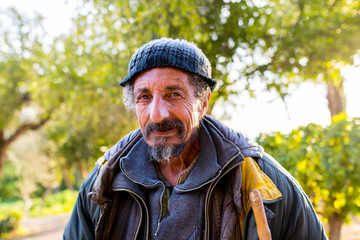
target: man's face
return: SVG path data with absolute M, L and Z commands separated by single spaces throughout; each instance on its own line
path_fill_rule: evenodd
M 172 151 L 169 157 L 180 154 L 183 147 L 191 138 L 196 132 L 199 124 L 199 120 L 204 116 L 208 100 L 202 101 L 195 96 L 195 88 L 189 83 L 189 76 L 186 72 L 173 68 L 154 68 L 137 76 L 134 82 L 134 91 L 135 109 L 137 118 L 146 142 L 151 147 L 160 150 Z M 167 149 L 172 147 L 172 150 Z

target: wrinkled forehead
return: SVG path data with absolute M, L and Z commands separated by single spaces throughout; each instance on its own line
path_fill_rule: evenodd
M 187 72 L 173 68 L 154 68 L 140 74 L 135 78 L 134 83 L 134 92 L 136 92 L 140 89 L 155 90 L 162 90 L 174 88 L 178 88 L 186 90 L 190 90 L 194 88 L 190 83 L 189 79 L 190 75 Z

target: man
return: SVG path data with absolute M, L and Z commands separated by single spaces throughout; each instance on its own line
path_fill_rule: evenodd
M 272 239 L 327 239 L 322 225 L 315 213 L 313 207 L 297 182 L 273 159 L 264 153 L 261 147 L 251 142 L 242 135 L 229 129 L 216 120 L 206 114 L 210 96 L 217 82 L 211 78 L 211 69 L 209 61 L 199 48 L 186 41 L 163 38 L 146 43 L 134 54 L 130 62 L 127 77 L 119 84 L 124 87 L 124 103 L 135 112 L 140 128 L 128 134 L 104 154 L 82 185 L 70 220 L 65 229 L 64 239 L 258 239 L 258 233 L 249 200 L 249 192 L 256 189 L 261 193 Z

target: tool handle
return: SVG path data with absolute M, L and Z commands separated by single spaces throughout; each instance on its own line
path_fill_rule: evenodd
M 265 213 L 265 211 L 262 199 L 259 191 L 258 190 L 254 190 L 249 193 L 250 201 L 250 203 L 252 207 L 255 218 L 259 239 L 260 240 L 271 240 L 271 234 L 267 221 Z

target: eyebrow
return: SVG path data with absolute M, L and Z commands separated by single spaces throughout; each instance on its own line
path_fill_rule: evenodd
M 151 91 L 147 88 L 139 88 L 141 89 L 137 89 L 134 95 L 135 96 L 140 95 L 138 94 L 145 93 L 149 92 Z
M 175 85 L 171 85 L 166 87 L 165 90 L 179 90 L 183 92 L 184 91 L 183 88 L 176 84 Z M 149 88 L 143 87 L 145 88 L 140 88 L 135 91 L 135 96 L 136 96 L 142 93 L 146 93 L 150 92 Z
M 169 85 L 171 86 L 167 86 L 166 89 L 167 90 L 179 90 L 183 91 L 183 88 L 178 85 Z

